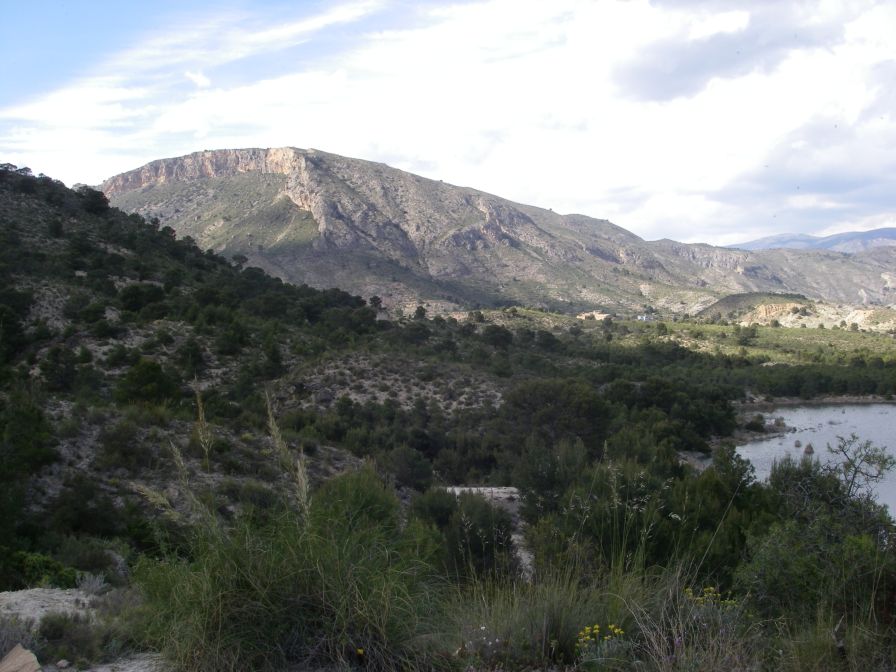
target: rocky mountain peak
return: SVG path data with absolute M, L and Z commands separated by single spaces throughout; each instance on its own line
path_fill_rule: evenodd
M 894 300 L 882 275 L 894 267 L 896 248 L 872 255 L 786 250 L 748 251 L 664 241 L 647 242 L 607 221 L 579 215 L 563 215 L 475 190 L 417 176 L 382 164 L 306 149 L 286 147 L 214 150 L 156 161 L 109 179 L 101 185 L 115 206 L 160 218 L 180 235 L 190 235 L 204 247 L 229 255 L 239 254 L 285 280 L 320 287 L 338 287 L 364 295 L 378 294 L 393 306 L 413 306 L 424 300 L 456 307 L 518 303 L 568 311 L 603 309 L 637 311 L 646 304 L 671 312 L 694 312 L 731 293 L 756 291 L 797 292 L 813 298 L 848 303 L 889 304 Z

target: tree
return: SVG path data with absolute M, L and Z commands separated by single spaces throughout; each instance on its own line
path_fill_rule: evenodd
M 826 465 L 805 456 L 799 463 L 787 457 L 773 465 L 768 484 L 778 503 L 774 508 L 778 518 L 763 534 L 756 530 L 750 535 L 748 559 L 737 571 L 735 582 L 741 592 L 749 593 L 760 614 L 778 617 L 789 612 L 799 618 L 810 618 L 821 609 L 845 612 L 865 619 L 871 609 L 882 615 L 889 607 L 889 596 L 893 592 L 894 558 L 891 550 L 892 522 L 885 508 L 871 498 L 870 483 L 877 481 L 894 466 L 894 458 L 869 442 L 852 435 L 848 438 L 839 437 L 837 446 L 828 448 L 837 459 Z
M 414 313 L 414 320 L 420 320 L 425 319 L 426 315 L 426 310 L 422 305 L 418 305 Z
M 108 199 L 103 192 L 91 188 L 87 186 L 82 186 L 77 189 L 77 193 L 83 198 L 82 205 L 87 213 L 98 215 L 106 213 L 109 209 L 109 203 Z
M 502 417 L 513 427 L 518 438 L 522 439 L 531 434 L 543 440 L 546 445 L 552 445 L 563 439 L 581 439 L 587 449 L 597 452 L 603 439 L 608 420 L 606 404 L 600 394 L 590 385 L 583 381 L 556 378 L 521 382 L 505 394 L 505 402 L 500 411 Z
M 163 288 L 157 285 L 149 283 L 136 283 L 124 287 L 119 293 L 119 300 L 123 309 L 133 312 L 137 312 L 147 305 L 164 300 L 165 294 Z
M 513 343 L 513 334 L 507 329 L 499 325 L 487 325 L 482 332 L 482 340 L 496 348 L 507 348 Z
M 836 459 L 836 463 L 828 466 L 829 470 L 838 475 L 844 486 L 846 497 L 853 498 L 864 495 L 871 496 L 874 485 L 896 466 L 896 457 L 887 453 L 885 448 L 873 445 L 870 440 L 860 441 L 859 437 L 853 433 L 847 438 L 838 436 L 838 444 L 833 447 L 828 444 L 828 450 Z

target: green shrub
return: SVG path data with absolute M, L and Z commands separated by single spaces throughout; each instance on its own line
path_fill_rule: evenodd
M 735 585 L 743 592 L 752 594 L 752 605 L 763 615 L 773 617 L 787 616 L 800 621 L 810 621 L 819 611 L 832 610 L 859 618 L 872 614 L 887 614 L 890 597 L 896 587 L 896 555 L 887 540 L 892 534 L 892 520 L 873 499 L 866 496 L 857 469 L 868 479 L 879 478 L 892 467 L 891 458 L 867 443 L 861 443 L 854 438 L 841 440 L 839 447 L 851 467 L 832 469 L 806 456 L 798 462 L 788 458 L 775 463 L 769 478 L 770 487 L 777 496 L 781 518 L 765 530 L 758 531 L 749 538 L 749 559 L 738 566 Z M 883 460 L 880 473 L 872 469 L 874 459 Z
M 110 551 L 108 542 L 95 538 L 84 536 L 66 535 L 60 542 L 54 553 L 57 557 L 64 559 L 66 564 L 84 573 L 102 575 L 109 579 L 113 578 L 116 565 L 115 557 Z
M 143 428 L 152 427 L 165 427 L 171 422 L 173 415 L 172 410 L 167 404 L 145 404 L 129 405 L 123 408 L 125 419 Z
M 77 372 L 76 366 L 77 362 L 75 354 L 72 350 L 63 346 L 52 346 L 47 352 L 39 366 L 48 390 L 62 392 L 69 391 L 74 384 Z
M 175 354 L 175 360 L 187 378 L 194 377 L 204 369 L 206 364 L 205 357 L 202 346 L 198 342 L 195 337 L 192 336 L 179 347 Z
M 277 508 L 281 508 L 283 504 L 282 498 L 272 489 L 257 481 L 250 480 L 243 483 L 239 488 L 237 496 L 239 502 L 246 506 L 250 506 L 257 509 L 266 510 Z
M 14 393 L 6 402 L 0 413 L 0 479 L 9 480 L 29 475 L 41 467 L 53 462 L 57 456 L 55 451 L 51 446 L 51 428 L 39 406 L 28 396 Z
M 0 590 L 17 590 L 37 586 L 53 586 L 61 588 L 74 588 L 77 580 L 77 573 L 73 568 L 68 567 L 46 555 L 15 550 L 5 547 L 0 547 Z
M 83 294 L 77 294 L 72 297 L 66 305 L 64 309 L 64 314 L 70 319 L 88 324 L 93 324 L 105 318 L 106 306 L 102 301 L 95 301 L 91 302 L 88 296 Z
M 139 441 L 139 431 L 137 425 L 128 419 L 124 419 L 113 425 L 108 425 L 101 430 L 98 438 L 99 448 L 96 459 L 96 463 L 100 468 L 109 469 L 122 468 L 132 471 L 150 466 L 155 456 L 153 450 Z
M 427 490 L 432 481 L 432 466 L 425 456 L 415 449 L 403 444 L 395 448 L 386 455 L 385 466 L 393 473 L 399 485 L 409 487 L 419 491 Z
M 115 391 L 115 396 L 118 401 L 124 403 L 144 402 L 161 403 L 167 400 L 172 400 L 179 396 L 179 388 L 178 383 L 172 376 L 165 372 L 160 364 L 149 359 L 141 358 L 125 375 L 119 382 Z
M 42 533 L 51 532 L 66 538 L 70 535 L 85 535 L 105 538 L 122 537 L 130 543 L 143 547 L 151 545 L 151 531 L 147 530 L 148 523 L 143 513 L 135 506 L 126 500 L 124 505 L 116 504 L 112 495 L 99 487 L 96 481 L 84 474 L 78 474 L 67 479 L 59 495 L 49 503 L 40 522 Z M 78 543 L 87 545 L 75 554 L 73 547 L 61 541 L 61 546 L 54 550 L 55 555 L 69 565 L 87 571 L 98 571 L 102 565 L 92 563 L 102 561 L 99 548 L 90 549 L 90 540 L 78 536 Z
M 298 513 L 285 513 L 264 526 L 249 517 L 237 520 L 232 527 L 224 527 L 208 512 L 195 529 L 188 561 L 172 558 L 160 562 L 142 561 L 135 572 L 146 601 L 140 629 L 147 645 L 160 648 L 179 668 L 202 671 L 281 669 L 286 663 L 319 664 L 361 664 L 373 670 L 428 669 L 441 665 L 426 635 L 438 631 L 432 620 L 437 616 L 442 588 L 418 553 L 422 532 L 415 526 L 400 530 L 398 501 L 369 468 L 331 480 L 314 494 L 307 521 Z
M 37 650 L 42 658 L 52 660 L 66 659 L 82 664 L 96 660 L 100 656 L 102 645 L 101 634 L 91 623 L 88 617 L 84 615 L 68 613 L 48 613 L 41 619 L 38 631 L 41 640 Z
M 116 337 L 122 332 L 122 328 L 118 325 L 112 323 L 105 319 L 100 319 L 93 324 L 91 328 L 91 332 L 97 339 L 107 339 Z
M 481 337 L 484 342 L 497 348 L 507 348 L 513 343 L 513 334 L 507 329 L 498 325 L 488 325 L 482 329 Z
M 313 520 L 321 529 L 349 536 L 366 528 L 388 530 L 394 532 L 398 530 L 400 509 L 398 500 L 393 491 L 369 467 L 325 482 L 318 491 L 313 514 Z
M 130 349 L 120 343 L 118 343 L 113 346 L 104 359 L 104 365 L 108 368 L 118 368 L 126 365 L 131 366 L 140 362 L 140 355 L 138 351 Z
M 157 285 L 145 283 L 139 283 L 125 286 L 119 293 L 119 301 L 123 309 L 134 312 L 138 312 L 147 305 L 165 300 L 165 293 L 163 288 Z
M 414 498 L 411 504 L 411 511 L 413 515 L 428 523 L 435 525 L 440 530 L 444 530 L 448 525 L 453 515 L 458 508 L 457 497 L 443 488 L 432 488 Z

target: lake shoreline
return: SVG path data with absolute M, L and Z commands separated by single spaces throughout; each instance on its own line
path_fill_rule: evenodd
M 848 406 L 861 406 L 879 404 L 896 405 L 896 399 L 889 399 L 881 395 L 847 395 L 816 397 L 811 399 L 804 399 L 797 397 L 756 398 L 748 395 L 748 400 L 733 402 L 737 424 L 735 429 L 729 436 L 713 436 L 707 442 L 711 450 L 710 455 L 689 454 L 685 456 L 685 461 L 702 470 L 711 464 L 711 452 L 720 446 L 729 443 L 740 446 L 757 441 L 774 439 L 796 432 L 797 428 L 784 424 L 776 424 L 774 417 L 766 417 L 763 430 L 749 430 L 744 426 L 758 414 L 773 414 L 778 409 L 788 409 L 801 407 Z
M 762 480 L 768 477 L 774 462 L 787 456 L 798 461 L 804 456 L 808 445 L 814 446 L 814 458 L 824 463 L 836 458 L 825 448 L 854 435 L 861 441 L 866 441 L 894 453 L 893 437 L 896 430 L 896 405 L 891 400 L 839 397 L 833 404 L 828 397 L 825 403 L 804 403 L 774 406 L 763 414 L 765 432 L 736 431 L 734 438 L 738 454 L 753 464 L 757 478 Z M 896 473 L 891 473 L 877 485 L 878 501 L 896 511 Z M 754 416 L 762 412 L 755 404 L 742 407 L 741 422 L 753 420 Z
M 752 419 L 754 415 L 774 413 L 777 409 L 789 409 L 801 407 L 846 406 L 860 406 L 880 404 L 889 405 L 896 405 L 896 399 L 888 399 L 881 395 L 840 395 L 804 399 L 797 397 L 780 397 L 760 400 L 756 399 L 734 403 L 738 426 L 729 437 L 714 437 L 710 444 L 713 448 L 726 440 L 732 440 L 738 445 L 764 439 L 771 439 L 795 432 L 797 428 L 784 424 L 779 424 L 773 417 L 771 422 L 765 422 L 763 431 L 746 429 L 744 425 Z
M 796 397 L 778 397 L 761 399 L 752 397 L 745 401 L 734 402 L 735 410 L 741 412 L 755 411 L 764 412 L 772 411 L 777 408 L 785 408 L 803 406 L 850 405 L 889 404 L 896 404 L 896 399 L 888 398 L 883 395 L 838 395 L 832 396 L 815 397 L 810 399 Z

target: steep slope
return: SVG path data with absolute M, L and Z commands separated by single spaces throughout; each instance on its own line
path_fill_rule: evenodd
M 827 253 L 785 254 L 778 252 L 757 253 L 664 241 L 647 242 L 608 221 L 554 212 L 509 201 L 480 191 L 430 180 L 380 164 L 311 150 L 283 148 L 206 151 L 158 161 L 108 180 L 101 186 L 116 206 L 151 217 L 156 216 L 183 236 L 191 236 L 202 246 L 230 256 L 238 255 L 287 281 L 321 287 L 335 286 L 366 296 L 381 295 L 388 306 L 408 308 L 422 300 L 461 305 L 521 303 L 564 310 L 595 309 L 638 310 L 649 304 L 671 312 L 695 312 L 727 293 L 750 291 L 796 291 L 812 298 L 846 302 L 887 302 L 885 274 L 896 256 L 863 258 Z

